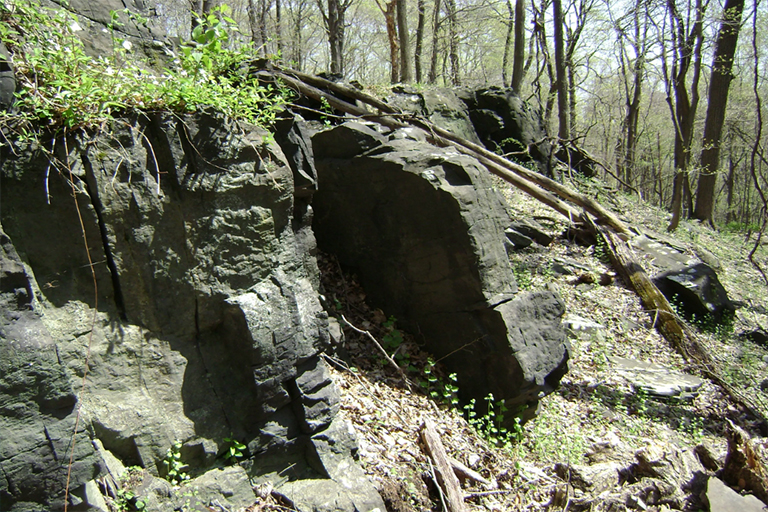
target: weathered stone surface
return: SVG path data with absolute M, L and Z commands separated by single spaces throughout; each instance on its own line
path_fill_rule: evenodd
M 618 486 L 620 477 L 619 472 L 621 468 L 617 462 L 605 462 L 591 465 L 573 465 L 565 463 L 558 463 L 555 467 L 556 472 L 560 478 L 568 482 L 574 487 L 596 495 L 613 489 Z
M 765 504 L 755 497 L 751 495 L 741 495 L 726 485 L 719 478 L 711 477 L 708 482 L 706 496 L 710 512 L 731 512 L 735 511 L 744 512 L 764 512 L 767 508 Z
M 436 125 L 458 136 L 477 144 L 483 144 L 473 125 L 467 105 L 463 99 L 463 95 L 453 89 L 438 89 L 420 91 L 405 89 L 396 89 L 387 101 L 405 112 L 424 117 Z
M 736 309 L 712 267 L 685 253 L 684 248 L 673 245 L 675 241 L 661 235 L 645 234 L 632 238 L 631 245 L 651 259 L 653 265 L 660 270 L 653 277 L 654 282 L 669 301 L 682 307 L 684 314 L 701 322 L 706 322 L 708 318 L 714 323 L 727 322 L 731 320 Z
M 549 291 L 519 296 L 504 245 L 504 228 L 511 223 L 500 196 L 495 192 L 485 170 L 475 160 L 451 151 L 400 139 L 353 158 L 320 158 L 317 144 L 324 144 L 338 129 L 344 135 L 357 127 L 349 125 L 314 136 L 320 187 L 315 196 L 315 228 L 320 245 L 358 275 L 372 303 L 397 319 L 403 327 L 424 334 L 428 349 L 458 375 L 462 398 L 482 400 L 490 391 L 498 398 L 508 399 L 511 410 L 527 406 L 529 416 L 535 411 L 539 394 L 551 391 L 566 370 L 569 351 L 560 322 L 565 307 L 560 299 Z
M 471 91 L 464 91 L 459 95 L 467 106 L 474 129 L 485 146 L 492 151 L 501 151 L 505 154 L 512 153 L 516 159 L 534 163 L 542 174 L 551 174 L 549 163 L 552 148 L 546 133 L 545 127 L 538 113 L 531 109 L 513 90 L 496 87 L 489 87 Z
M 670 369 L 656 364 L 614 356 L 609 356 L 609 361 L 617 372 L 625 377 L 638 388 L 644 389 L 651 394 L 668 397 L 685 395 L 696 392 L 704 383 L 701 378 Z
M 732 319 L 736 308 L 729 298 L 725 289 L 720 282 L 714 270 L 704 263 L 699 263 L 678 271 L 668 271 L 654 277 L 654 282 L 662 293 L 672 302 L 677 301 L 691 318 L 705 322 L 707 318 L 713 318 L 714 322 L 718 323 Z
M 523 235 L 532 239 L 541 246 L 546 247 L 552 243 L 553 237 L 545 231 L 543 227 L 539 223 L 532 219 L 520 219 L 514 221 L 511 226 L 512 229 Z
M 83 42 L 88 53 L 95 56 L 108 55 L 113 49 L 112 36 L 108 27 L 111 22 L 111 12 L 114 11 L 120 15 L 120 24 L 113 27 L 115 37 L 129 41 L 132 45 L 132 53 L 140 56 L 159 69 L 172 47 L 172 40 L 189 40 L 192 22 L 189 3 L 182 0 L 164 0 L 160 2 L 145 2 L 141 0 L 67 0 L 44 0 L 43 5 L 54 9 L 65 8 L 76 16 L 78 29 L 76 33 Z M 146 24 L 125 13 L 125 9 L 146 19 Z
M 182 460 L 196 473 L 215 465 L 218 448 L 226 445 L 224 438 L 233 437 L 248 445 L 249 453 L 269 465 L 303 465 L 310 434 L 322 433 L 331 423 L 338 406 L 335 388 L 315 356 L 329 345 L 327 314 L 322 310 L 315 285 L 318 281 L 308 204 L 297 216 L 294 199 L 295 175 L 277 146 L 266 141 L 263 132 L 209 113 L 180 118 L 161 116 L 117 121 L 110 135 L 86 141 L 73 138 L 54 148 L 69 167 L 62 173 L 52 172 L 46 189 L 44 178 L 48 162 L 40 152 L 28 151 L 2 161 L 2 225 L 14 238 L 24 264 L 36 272 L 41 284 L 17 278 L 3 280 L 9 303 L 38 303 L 43 316 L 35 321 L 29 310 L 4 327 L 16 341 L 19 328 L 35 334 L 35 342 L 50 348 L 35 354 L 42 364 L 3 371 L 2 378 L 22 372 L 26 378 L 56 384 L 38 397 L 40 407 L 60 415 L 44 425 L 56 448 L 68 438 L 74 397 L 70 382 L 83 375 L 86 346 L 91 348 L 73 490 L 100 474 L 100 457 L 92 455 L 94 437 L 123 464 L 146 467 L 148 499 L 162 511 L 174 508 L 172 492 L 152 475 L 164 474 L 162 460 L 175 440 L 183 441 Z M 40 429 L 41 443 L 23 451 L 19 443 L 31 435 L 14 416 L 0 428 L 0 458 L 15 487 L 0 490 L 3 500 L 50 502 L 62 489 L 59 464 L 51 477 L 46 476 L 47 442 Z M 98 312 L 94 313 L 94 290 L 68 179 L 71 173 L 76 185 L 75 199 L 82 214 L 98 286 Z M 25 458 L 35 458 L 41 476 L 16 484 L 16 468 L 30 464 Z M 215 500 L 225 486 L 213 474 L 199 481 L 201 497 L 209 490 Z M 249 476 L 258 477 L 260 468 L 249 462 Z M 1 364 L 13 364 L 14 358 L 3 356 Z M 19 430 L 19 442 L 9 433 Z
M 0 110 L 7 110 L 12 104 L 14 100 L 14 93 L 16 89 L 16 82 L 13 67 L 10 56 L 4 43 L 0 42 Z
M 77 398 L 65 366 L 59 360 L 55 342 L 46 328 L 35 305 L 33 280 L 17 254 L 8 236 L 0 230 L 0 440 L 0 473 L 0 505 L 3 510 L 10 510 L 18 503 L 17 510 L 36 510 L 34 503 L 55 509 L 63 508 L 68 463 L 77 414 L 76 406 Z M 76 431 L 72 470 L 69 480 L 72 490 L 101 475 L 103 468 L 90 440 L 90 424 L 87 418 L 81 418 Z

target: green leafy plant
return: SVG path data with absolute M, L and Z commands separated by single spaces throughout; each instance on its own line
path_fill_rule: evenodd
M 163 461 L 163 465 L 165 468 L 165 479 L 174 485 L 178 485 L 189 479 L 189 475 L 186 472 L 186 466 L 182 461 L 180 452 L 182 445 L 182 441 L 176 441 L 168 450 L 165 458 Z
M 524 435 L 522 424 L 522 417 L 525 407 L 521 408 L 515 417 L 512 431 L 503 426 L 506 414 L 509 410 L 503 400 L 495 401 L 493 394 L 485 396 L 486 412 L 481 415 L 477 412 L 475 399 L 471 400 L 464 408 L 468 423 L 473 427 L 478 434 L 491 444 L 505 448 L 510 448 L 512 444 L 521 441 Z
M 146 501 L 138 496 L 132 488 L 139 484 L 143 479 L 144 472 L 143 468 L 136 466 L 130 466 L 120 477 L 118 483 L 119 487 L 111 501 L 111 505 L 117 512 L 140 511 L 146 510 Z
M 409 354 L 403 350 L 404 337 L 402 332 L 396 326 L 396 319 L 392 316 L 382 324 L 386 332 L 382 339 L 382 346 L 387 352 L 400 366 L 406 368 L 409 372 L 417 370 L 411 364 L 411 358 Z
M 238 440 L 231 437 L 223 439 L 230 445 L 224 455 L 226 460 L 233 464 L 237 463 L 240 459 L 244 457 L 245 450 L 247 449 L 247 446 L 239 442 Z
M 226 6 L 217 7 L 198 21 L 191 41 L 182 42 L 180 53 L 168 68 L 159 73 L 133 55 L 131 41 L 117 36 L 115 29 L 122 24 L 121 17 L 127 15 L 138 24 L 147 21 L 127 11 L 112 11 L 108 29 L 112 32 L 113 50 L 112 54 L 96 57 L 88 56 L 78 34 L 80 28 L 75 17 L 65 9 L 46 9 L 34 0 L 10 0 L 0 4 L 0 37 L 11 52 L 20 89 L 16 96 L 14 113 L 0 113 L 0 126 L 11 126 L 19 136 L 32 136 L 40 127 L 73 129 L 99 126 L 126 112 L 164 109 L 179 112 L 190 112 L 209 107 L 219 110 L 234 118 L 265 126 L 270 125 L 288 100 L 286 91 L 264 86 L 248 73 L 248 64 L 256 55 L 251 45 L 236 45 L 230 35 L 237 30 Z

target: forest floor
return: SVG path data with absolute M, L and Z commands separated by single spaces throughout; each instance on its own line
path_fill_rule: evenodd
M 473 419 L 474 427 L 467 422 L 467 412 L 450 405 L 455 393 L 452 380 L 438 364 L 430 369 L 430 358 L 409 334 L 399 331 L 383 312 L 367 306 L 365 293 L 352 275 L 345 274 L 332 257 L 321 254 L 319 260 L 326 295 L 349 324 L 368 332 L 379 342 L 397 350 L 401 365 L 409 364 L 410 391 L 394 368 L 384 361 L 370 337 L 344 325 L 346 341 L 340 358 L 330 361 L 342 394 L 342 414 L 354 426 L 360 442 L 359 459 L 392 511 L 442 510 L 441 497 L 433 482 L 434 470 L 420 443 L 420 429 L 425 420 L 432 420 L 450 456 L 483 477 L 483 483 L 466 477 L 462 482 L 467 510 L 609 510 L 608 496 L 622 494 L 624 505 L 643 510 L 706 510 L 698 489 L 683 489 L 676 498 L 632 487 L 640 478 L 632 473 L 653 449 L 669 459 L 669 453 L 690 453 L 701 444 L 722 465 L 726 450 L 725 427 L 730 421 L 758 437 L 758 422 L 709 380 L 692 396 L 675 399 L 656 397 L 636 388 L 615 369 L 611 357 L 617 356 L 655 363 L 677 371 L 695 373 L 695 369 L 653 328 L 653 318 L 644 311 L 637 296 L 619 277 L 604 286 L 584 278 L 584 274 L 615 276 L 597 247 L 581 245 L 563 236 L 569 221 L 500 181 L 495 184 L 508 197 L 511 211 L 521 218 L 538 218 L 555 238 L 549 247 L 534 245 L 512 255 L 511 262 L 521 291 L 555 287 L 566 303 L 567 313 L 601 324 L 602 328 L 586 333 L 571 333 L 571 367 L 556 391 L 542 400 L 538 417 L 516 431 L 501 436 L 494 431 L 494 415 Z M 718 362 L 726 379 L 757 405 L 763 415 L 768 414 L 768 398 L 759 385 L 768 375 L 768 348 L 746 341 L 741 333 L 768 326 L 768 284 L 747 258 L 755 243 L 755 235 L 713 230 L 696 222 L 683 221 L 674 235 L 677 246 L 692 254 L 708 251 L 720 261 L 718 274 L 731 299 L 739 304 L 733 329 L 715 328 L 697 335 Z M 669 214 L 588 180 L 577 185 L 617 213 L 631 226 L 664 234 Z M 576 261 L 584 268 L 574 276 L 553 272 L 552 262 L 557 256 Z M 576 483 L 575 473 L 595 468 L 611 460 L 608 480 L 596 472 Z M 768 248 L 761 246 L 756 254 L 757 261 L 767 263 Z

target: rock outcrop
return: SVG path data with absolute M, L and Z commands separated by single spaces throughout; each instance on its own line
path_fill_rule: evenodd
M 519 295 L 504 244 L 504 230 L 512 223 L 485 170 L 475 160 L 451 150 L 426 146 L 396 133 L 390 138 L 358 123 L 351 122 L 313 136 L 319 187 L 314 199 L 316 233 L 321 248 L 338 256 L 340 262 L 358 275 L 372 303 L 397 319 L 400 325 L 422 337 L 428 350 L 458 374 L 461 398 L 482 401 L 489 394 L 506 401 L 508 408 L 529 418 L 535 414 L 539 398 L 552 391 L 566 371 L 569 351 L 561 321 L 565 306 L 556 293 L 545 291 Z
M 230 438 L 249 445 L 241 474 L 249 496 L 231 496 L 232 503 L 255 500 L 247 478 L 269 479 L 278 486 L 309 477 L 336 488 L 353 510 L 372 510 L 382 502 L 366 479 L 343 477 L 335 469 L 341 464 L 354 468 L 352 435 L 334 422 L 338 396 L 319 356 L 329 345 L 328 319 L 319 302 L 311 233 L 303 218 L 294 218 L 294 177 L 279 148 L 254 127 L 235 124 L 218 115 L 200 114 L 180 119 L 168 116 L 116 121 L 109 134 L 55 141 L 57 160 L 53 165 L 41 150 L 19 148 L 2 163 L 2 224 L 21 258 L 4 265 L 6 297 L 21 313 L 7 307 L 0 349 L 3 353 L 3 436 L 0 464 L 7 476 L 0 491 L 4 511 L 26 500 L 48 506 L 63 499 L 67 448 L 76 399 L 73 389 L 88 367 L 77 439 L 74 488 L 100 475 L 100 457 L 93 454 L 92 438 L 125 465 L 140 465 L 151 475 L 163 476 L 167 469 L 162 462 L 175 440 L 182 441 L 181 456 L 197 486 L 220 485 L 207 473 L 227 464 L 222 455 Z M 95 273 L 92 277 L 78 215 L 81 219 Z M 51 463 L 39 469 L 22 463 L 25 457 Z M 156 510 L 172 510 L 173 499 L 159 500 Z M 319 446 L 329 443 L 337 448 L 330 460 Z M 16 442 L 6 442 L 6 432 L 18 432 Z M 312 499 L 304 499 L 306 510 L 312 510 Z M 31 390 L 19 395 L 20 384 Z

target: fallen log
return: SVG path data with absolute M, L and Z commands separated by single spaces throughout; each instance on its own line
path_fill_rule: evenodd
M 434 463 L 437 482 L 436 483 L 441 489 L 445 498 L 447 512 L 464 512 L 466 509 L 464 505 L 463 494 L 458 479 L 455 474 L 452 467 L 442 442 L 431 421 L 427 419 L 421 427 L 421 437 L 424 443 L 426 453 L 430 456 Z
M 510 161 L 503 157 L 437 126 L 426 120 L 413 117 L 403 118 L 405 121 L 394 120 L 391 116 L 373 114 L 363 109 L 317 88 L 321 87 L 367 104 L 386 114 L 402 116 L 402 112 L 391 106 L 359 90 L 320 78 L 301 73 L 273 68 L 272 74 L 300 93 L 319 101 L 323 98 L 334 108 L 353 115 L 372 120 L 394 129 L 410 126 L 417 127 L 424 131 L 432 142 L 442 146 L 454 146 L 464 153 L 475 157 L 495 174 L 536 198 L 572 220 L 580 219 L 577 211 L 552 195 L 552 193 L 584 209 L 613 228 L 618 234 L 629 235 L 629 230 L 615 215 L 591 198 L 536 172 Z M 308 78 L 312 85 L 303 80 Z
M 725 380 L 717 362 L 712 358 L 693 330 L 680 320 L 665 297 L 656 286 L 635 258 L 632 250 L 626 242 L 606 228 L 596 226 L 587 216 L 586 224 L 598 239 L 598 243 L 603 243 L 614 267 L 624 279 L 634 290 L 640 299 L 645 309 L 653 319 L 653 325 L 675 350 L 688 360 L 702 376 L 706 377 L 724 390 L 734 402 L 742 406 L 753 416 L 761 422 L 760 427 L 764 435 L 768 435 L 768 420 L 755 403 Z

